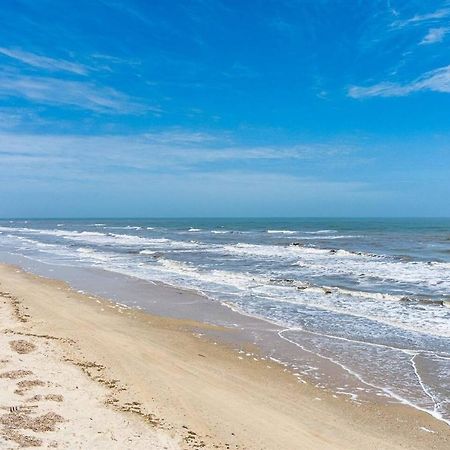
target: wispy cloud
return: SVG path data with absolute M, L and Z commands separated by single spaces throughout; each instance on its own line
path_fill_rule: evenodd
M 148 111 L 161 112 L 160 107 L 148 105 L 135 101 L 125 94 L 109 87 L 99 86 L 90 82 L 81 82 L 48 77 L 33 77 L 20 75 L 2 74 L 0 78 L 0 97 L 20 97 L 41 104 L 66 106 L 103 113 L 118 114 L 138 114 Z
M 402 20 L 398 20 L 393 23 L 393 26 L 397 28 L 401 28 L 408 25 L 419 24 L 432 21 L 437 21 L 445 18 L 450 16 L 450 8 L 446 7 L 429 13 L 421 14 L 417 14 L 410 18 Z
M 105 70 L 110 72 L 114 72 L 111 66 L 127 66 L 135 68 L 141 65 L 142 61 L 137 58 L 125 58 L 107 54 L 99 53 L 94 53 L 90 56 L 96 71 L 97 70 Z
M 408 83 L 400 83 L 384 82 L 365 87 L 361 86 L 353 86 L 348 89 L 348 96 L 354 98 L 379 97 L 394 97 L 405 96 L 415 92 L 424 91 L 430 91 L 446 93 L 450 93 L 450 65 L 427 72 L 420 77 Z
M 0 110 L 0 130 L 8 130 L 19 129 L 24 130 L 26 125 L 31 125 L 38 128 L 42 126 L 45 121 L 39 116 L 38 111 L 35 111 L 34 108 L 30 108 L 2 107 Z
M 0 47 L 0 54 L 16 60 L 28 65 L 38 68 L 56 72 L 59 71 L 74 73 L 80 75 L 86 75 L 88 72 L 88 68 L 84 65 L 61 59 L 56 59 L 16 49 Z
M 241 163 L 256 170 L 277 165 L 282 171 L 285 163 L 289 169 L 292 164 L 313 163 L 322 163 L 328 166 L 334 161 L 347 158 L 354 153 L 354 149 L 346 145 L 312 143 L 281 146 L 245 145 L 233 142 L 232 136 L 178 130 L 129 136 L 125 135 L 107 135 L 95 136 L 18 134 L 7 132 L 0 133 L 0 165 L 6 164 L 19 170 L 30 167 L 37 173 L 47 169 L 58 170 L 53 164 L 64 162 L 65 169 L 81 172 L 85 170 L 99 174 L 111 171 L 127 172 L 127 171 L 168 173 L 183 172 L 201 169 L 216 172 L 223 172 L 231 168 L 235 170 Z
M 423 45 L 431 44 L 435 43 L 442 42 L 445 36 L 450 30 L 448 27 L 440 27 L 438 28 L 431 28 L 423 39 L 420 44 Z

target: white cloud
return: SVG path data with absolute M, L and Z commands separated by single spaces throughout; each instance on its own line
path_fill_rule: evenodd
M 62 213 L 73 205 L 84 210 L 80 215 L 113 215 L 118 206 L 124 215 L 202 215 L 206 214 L 219 215 L 231 210 L 233 215 L 261 215 L 261 211 L 275 215 L 306 213 L 298 205 L 310 205 L 316 215 L 322 207 L 326 211 L 340 210 L 339 201 L 354 206 L 357 198 L 365 202 L 370 197 L 369 184 L 348 179 L 342 180 L 329 178 L 320 171 L 301 170 L 307 159 L 316 158 L 329 168 L 339 158 L 336 146 L 300 145 L 289 147 L 246 147 L 227 143 L 222 147 L 220 136 L 177 130 L 135 136 L 83 136 L 0 133 L 0 166 L 9 168 L 0 172 L 0 204 L 4 215 L 16 216 L 33 214 L 46 215 L 46 208 L 51 208 L 51 215 Z M 293 163 L 299 169 L 291 171 Z
M 396 27 L 401 28 L 408 25 L 414 24 L 418 24 L 431 21 L 435 21 L 446 18 L 450 15 L 450 8 L 443 8 L 433 12 L 424 14 L 418 14 L 408 19 L 404 20 L 399 20 L 394 22 L 393 26 Z
M 348 96 L 353 98 L 380 97 L 394 97 L 405 96 L 415 92 L 424 91 L 430 91 L 446 93 L 450 93 L 450 65 L 427 72 L 425 74 L 411 82 L 402 84 L 401 83 L 383 82 L 368 87 L 356 86 L 349 87 Z
M 445 36 L 449 31 L 449 28 L 445 27 L 442 27 L 438 28 L 431 28 L 423 39 L 420 44 L 422 45 L 431 44 L 435 43 L 442 42 Z
M 256 169 L 260 164 L 273 163 L 293 164 L 297 161 L 308 162 L 321 162 L 329 166 L 333 161 L 340 161 L 354 151 L 347 146 L 330 144 L 304 144 L 288 146 L 245 146 L 241 144 L 234 144 L 229 137 L 216 136 L 204 133 L 174 130 L 156 133 L 135 135 L 105 135 L 97 136 L 18 134 L 6 131 L 0 134 L 0 166 L 4 165 L 19 171 L 30 168 L 36 174 L 44 172 L 50 174 L 54 171 L 81 172 L 99 173 L 135 171 L 144 173 L 159 172 L 168 173 L 180 171 L 191 171 L 196 168 L 207 167 L 213 172 L 225 171 L 223 164 L 232 162 L 235 169 L 237 162 L 251 162 L 244 165 Z
M 158 107 L 142 104 L 135 101 L 123 93 L 111 88 L 99 86 L 89 82 L 84 82 L 65 80 L 48 77 L 34 77 L 18 75 L 4 74 L 0 76 L 0 97 L 21 97 L 38 103 L 54 105 L 64 105 L 97 112 L 119 114 L 141 113 L 147 111 L 162 112 Z
M 88 68 L 83 65 L 60 59 L 54 59 L 49 57 L 38 55 L 20 50 L 16 49 L 11 49 L 3 47 L 0 47 L 0 53 L 11 58 L 34 67 L 44 69 L 51 71 L 61 71 L 74 73 L 80 75 L 86 75 L 88 72 Z

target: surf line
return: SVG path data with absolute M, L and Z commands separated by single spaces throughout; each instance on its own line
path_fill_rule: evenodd
M 450 357 L 443 356 L 439 355 L 434 352 L 429 350 L 419 349 L 410 349 L 398 347 L 393 347 L 385 344 L 381 344 L 363 341 L 355 339 L 351 339 L 340 336 L 335 336 L 324 333 L 320 333 L 309 330 L 299 327 L 294 327 L 281 331 L 299 331 L 304 333 L 311 334 L 318 336 L 325 337 L 336 340 L 341 340 L 347 342 L 364 345 L 387 349 L 404 353 L 410 355 L 424 354 L 441 359 L 450 360 Z
M 323 359 L 327 360 L 340 367 L 346 372 L 357 379 L 362 383 L 375 389 L 384 392 L 388 396 L 400 402 L 399 403 L 407 405 L 426 413 L 450 426 L 450 420 L 445 419 L 436 409 L 436 404 L 432 398 L 434 407 L 432 411 L 417 405 L 395 393 L 391 389 L 371 383 L 366 380 L 359 374 L 333 358 L 325 356 L 307 349 L 300 344 L 284 336 L 283 333 L 291 331 L 303 331 L 302 329 L 290 328 L 277 331 L 277 335 L 282 339 L 300 348 L 304 351 L 310 353 Z M 430 396 L 425 392 L 428 397 Z
M 435 414 L 439 414 L 438 409 L 439 404 L 440 406 L 440 402 L 437 402 L 435 398 L 425 385 L 420 375 L 414 360 L 418 354 L 416 353 L 411 357 L 410 361 L 413 368 L 415 374 L 421 387 L 424 392 L 432 401 L 434 405 L 434 412 Z

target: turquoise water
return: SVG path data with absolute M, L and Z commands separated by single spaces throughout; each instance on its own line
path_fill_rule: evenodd
M 55 264 L 94 267 L 199 290 L 213 301 L 219 301 L 247 314 L 261 317 L 284 327 L 281 337 L 335 362 L 371 386 L 377 386 L 394 399 L 409 402 L 440 417 L 450 418 L 450 219 L 237 219 L 186 219 L 4 220 L 0 222 L 0 250 Z

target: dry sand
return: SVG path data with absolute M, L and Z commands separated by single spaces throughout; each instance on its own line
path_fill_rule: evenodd
M 0 448 L 40 447 L 49 448 L 92 449 L 102 448 L 119 449 L 179 449 L 178 442 L 162 431 L 149 427 L 139 418 L 113 410 L 104 404 L 110 399 L 110 389 L 94 382 L 78 367 L 65 361 L 65 347 L 74 345 L 69 339 L 56 338 L 47 334 L 34 333 L 29 321 L 25 315 L 18 316 L 19 304 L 15 297 L 7 291 L 2 290 L 3 283 L 0 288 Z
M 248 356 L 242 355 L 220 343 L 211 342 L 199 335 L 208 325 L 153 316 L 74 292 L 66 284 L 25 273 L 11 266 L 0 265 L 0 408 L 0 448 L 15 448 L 22 445 L 40 445 L 44 447 L 95 449 L 172 449 L 176 448 L 263 449 L 443 449 L 450 448 L 450 427 L 426 414 L 403 405 L 357 404 L 301 383 L 281 366 L 254 356 L 256 349 L 248 348 Z

